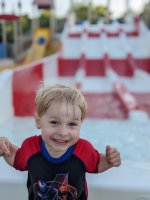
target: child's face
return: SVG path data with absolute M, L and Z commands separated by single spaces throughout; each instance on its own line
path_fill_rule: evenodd
M 79 107 L 77 105 L 75 109 L 72 105 L 65 103 L 52 103 L 52 104 L 47 110 L 45 114 L 41 117 L 36 116 L 36 124 L 38 128 L 41 128 L 41 132 L 42 138 L 45 143 L 46 147 L 48 151 L 52 157 L 59 157 L 66 152 L 69 147 L 73 145 L 78 141 L 80 132 L 81 122 L 81 111 Z

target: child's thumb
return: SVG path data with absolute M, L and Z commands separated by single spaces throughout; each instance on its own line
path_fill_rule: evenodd
M 109 165 L 112 165 L 111 161 L 110 152 L 111 147 L 108 145 L 106 147 L 106 158 Z
M 111 148 L 108 144 L 106 147 L 106 154 L 110 152 L 109 151 Z

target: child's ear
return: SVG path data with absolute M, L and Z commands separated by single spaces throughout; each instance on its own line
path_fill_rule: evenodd
M 39 130 L 41 127 L 41 123 L 40 118 L 37 114 L 36 112 L 35 115 L 34 113 L 36 126 Z

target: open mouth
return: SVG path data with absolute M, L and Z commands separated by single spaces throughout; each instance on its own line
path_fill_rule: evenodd
M 51 139 L 56 143 L 61 144 L 65 144 L 69 142 L 69 140 L 65 140 L 55 139 Z

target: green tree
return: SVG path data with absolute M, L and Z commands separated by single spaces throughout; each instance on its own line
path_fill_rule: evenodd
M 13 22 L 9 21 L 6 23 L 6 26 L 7 36 L 7 40 L 9 43 L 13 43 Z
M 74 4 L 73 6 L 73 10 L 76 16 L 77 20 L 77 22 L 83 20 L 87 20 L 87 18 L 88 6 L 86 6 L 82 4 Z
M 48 10 L 46 9 L 42 11 L 41 15 L 39 21 L 40 19 L 40 27 L 49 27 L 50 21 L 50 17 L 51 13 L 49 9 Z
M 20 17 L 21 26 L 22 24 L 23 33 L 26 33 L 30 31 L 31 29 L 31 19 L 27 16 L 29 15 L 25 15 L 23 16 Z
M 143 12 L 142 14 L 141 12 L 141 16 L 146 26 L 150 29 L 150 2 L 148 2 L 145 6 Z
M 90 5 L 91 6 L 86 5 L 79 3 L 81 4 L 77 3 L 79 4 L 74 4 L 73 7 L 73 12 L 75 13 L 77 20 L 77 22 L 83 21 L 88 19 L 88 9 L 91 9 L 91 17 L 92 15 L 91 23 L 97 23 L 97 21 L 106 16 L 106 14 L 107 10 L 105 6 L 97 6 L 97 7 Z

